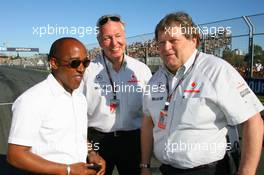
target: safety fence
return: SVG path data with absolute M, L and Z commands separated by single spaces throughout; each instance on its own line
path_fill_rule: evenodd
M 264 13 L 259 14 L 216 21 L 197 25 L 200 33 L 201 43 L 199 49 L 205 52 L 221 57 L 231 63 L 244 77 L 259 78 L 264 78 L 264 25 L 263 23 L 264 19 Z M 127 46 L 126 50 L 127 54 L 144 62 L 148 65 L 154 67 L 162 64 L 158 54 L 157 45 L 154 39 L 154 33 L 148 33 L 127 38 Z M 87 45 L 90 51 L 90 56 L 95 57 L 101 50 L 97 43 Z

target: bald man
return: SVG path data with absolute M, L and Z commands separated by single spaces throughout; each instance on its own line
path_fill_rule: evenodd
M 74 38 L 62 38 L 57 40 L 52 44 L 49 55 L 49 63 L 51 68 L 51 72 L 46 79 L 29 89 L 16 99 L 12 107 L 13 117 L 8 143 L 8 162 L 14 166 L 36 174 L 79 175 L 91 175 L 96 174 L 96 171 L 88 168 L 91 164 L 86 164 L 87 152 L 87 105 L 85 97 L 78 88 L 81 82 L 85 69 L 89 65 L 90 61 L 87 56 L 87 51 L 85 47 L 81 42 Z M 99 156 L 89 157 L 95 161 L 92 163 L 99 163 L 103 167 L 98 174 L 103 174 L 105 167 L 104 161 Z

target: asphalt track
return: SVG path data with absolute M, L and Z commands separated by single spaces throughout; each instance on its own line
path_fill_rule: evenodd
M 23 175 L 26 173 L 13 168 L 5 162 L 6 156 L 7 142 L 11 121 L 11 110 L 12 104 L 18 96 L 22 93 L 27 89 L 37 83 L 43 80 L 47 76 L 47 72 L 31 70 L 25 70 L 24 68 L 14 67 L 10 67 L 0 66 L 0 175 Z
M 0 66 L 0 121 L 0 154 L 5 154 L 6 150 L 6 142 L 9 130 L 11 119 L 11 107 L 16 98 L 27 89 L 37 83 L 43 80 L 47 75 L 47 73 L 45 72 L 30 70 L 26 70 L 22 68 L 8 67 Z

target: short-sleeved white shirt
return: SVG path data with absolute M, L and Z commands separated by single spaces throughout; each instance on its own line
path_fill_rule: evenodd
M 245 81 L 235 69 L 230 64 L 223 60 L 212 55 L 200 53 L 191 71 L 177 88 L 170 103 L 168 111 L 167 123 L 164 130 L 158 126 L 160 112 L 163 108 L 167 97 L 167 91 L 160 87 L 159 91 L 153 92 L 144 95 L 143 111 L 146 115 L 151 116 L 154 123 L 153 136 L 154 134 L 154 152 L 156 156 L 162 163 L 171 165 L 178 168 L 191 168 L 213 162 L 223 158 L 226 151 L 226 144 L 227 125 L 237 125 L 247 120 L 257 113 L 263 110 L 263 106 L 256 96 L 251 90 Z M 157 85 L 166 85 L 167 77 L 169 81 L 170 91 L 176 85 L 181 76 L 177 72 L 175 76 L 171 74 L 163 67 L 154 74 L 149 83 L 150 86 Z M 184 70 L 185 74 L 195 60 L 196 51 L 179 70 Z
M 115 113 L 110 110 L 110 100 L 113 99 L 112 87 L 110 83 L 109 76 L 107 73 L 103 57 L 101 54 L 100 56 L 93 60 L 85 72 L 84 79 L 84 93 L 86 97 L 88 104 L 88 111 L 89 127 L 93 127 L 103 132 L 110 132 L 122 130 L 126 131 L 140 128 L 141 124 L 142 114 L 142 106 L 143 94 L 144 88 L 147 83 L 151 77 L 151 72 L 149 68 L 143 63 L 135 59 L 125 55 L 123 64 L 118 73 L 112 68 L 112 64 L 106 59 L 105 60 L 117 92 L 117 99 L 120 101 L 119 108 Z
M 82 92 L 78 89 L 74 90 L 72 94 L 68 93 L 58 82 L 51 73 L 46 79 L 29 89 L 20 96 L 18 98 L 13 105 L 12 109 L 13 113 L 11 128 L 8 143 L 32 147 L 31 151 L 45 159 L 55 162 L 69 164 L 79 162 L 86 162 L 87 150 L 87 105 L 86 100 Z

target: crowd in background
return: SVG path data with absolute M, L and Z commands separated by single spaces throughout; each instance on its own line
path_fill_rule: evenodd
M 154 39 L 150 39 L 142 42 L 136 41 L 138 42 L 131 42 L 131 43 L 127 45 L 126 51 L 128 55 L 132 57 L 140 60 L 143 61 L 147 59 L 153 59 L 159 57 L 157 48 L 157 44 L 155 40 Z M 36 55 L 31 58 L 24 58 L 20 57 L 20 59 L 9 59 L 0 58 L 0 66 L 1 64 L 14 65 L 23 65 L 23 67 L 28 67 L 37 66 L 35 67 L 47 66 L 46 61 L 45 55 L 43 55 L 44 54 L 38 56 Z M 256 78 L 264 78 L 264 68 L 261 62 L 257 61 L 256 62 L 253 67 L 253 77 Z M 248 77 L 250 74 L 250 70 L 246 63 L 242 66 L 239 66 L 233 65 L 243 77 Z M 88 46 L 89 53 L 90 58 L 94 58 L 101 53 L 101 50 L 99 46 L 98 47 L 90 48 Z

